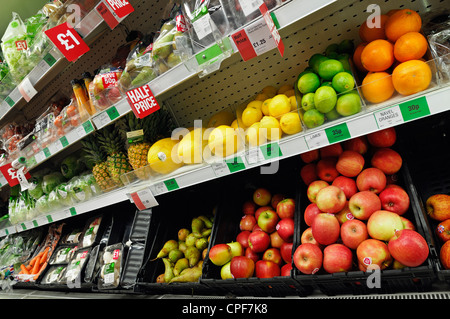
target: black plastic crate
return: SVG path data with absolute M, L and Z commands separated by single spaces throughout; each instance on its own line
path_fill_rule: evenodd
M 227 189 L 224 202 L 218 209 L 217 219 L 214 225 L 210 247 L 222 243 L 228 243 L 236 240 L 236 236 L 240 233 L 239 223 L 243 215 L 242 206 L 245 201 L 250 200 L 255 189 L 262 187 L 270 190 L 272 194 L 280 193 L 294 199 L 298 202 L 299 186 L 301 182 L 300 173 L 301 160 L 298 156 L 280 161 L 278 172 L 274 174 L 261 174 L 260 168 L 254 168 L 223 180 L 223 187 Z M 220 273 L 221 267 L 213 264 L 207 256 L 205 260 L 201 282 L 218 291 L 223 295 L 266 297 L 305 296 L 312 294 L 312 287 L 301 285 L 292 278 L 292 272 L 290 277 L 280 276 L 272 278 L 259 278 L 255 276 L 250 278 L 243 278 L 221 279 Z M 300 212 L 296 204 L 295 220 Z
M 450 194 L 450 114 L 447 110 L 447 112 L 429 117 L 400 126 L 398 130 L 399 134 L 401 148 L 409 167 L 410 178 L 419 199 L 418 207 L 423 213 L 422 223 L 430 230 L 430 241 L 432 244 L 433 254 L 435 258 L 435 264 L 438 279 L 450 285 L 450 270 L 445 269 L 440 261 L 439 255 L 443 242 L 437 237 L 436 232 L 437 227 L 440 222 L 429 217 L 426 212 L 425 204 L 427 199 L 434 194 Z
M 329 274 L 323 268 L 315 274 L 311 275 L 302 274 L 294 265 L 294 278 L 303 285 L 311 285 L 316 289 L 329 296 L 344 295 L 359 295 L 384 294 L 406 292 L 424 292 L 432 290 L 432 285 L 436 280 L 433 257 L 431 252 L 427 259 L 421 266 L 415 267 L 406 267 L 402 269 L 392 269 L 392 267 L 382 270 L 376 272 L 359 270 L 356 257 L 356 251 L 353 250 L 354 263 L 353 264 L 353 271 Z M 423 212 L 416 209 L 417 197 L 414 192 L 411 183 L 407 180 L 408 170 L 406 162 L 400 171 L 397 175 L 398 179 L 397 184 L 403 187 L 408 194 L 411 202 L 409 210 L 401 216 L 409 220 L 415 225 L 416 229 L 427 241 L 430 250 L 432 250 L 432 246 L 428 240 L 429 236 L 429 229 L 425 227 L 421 221 Z M 298 219 L 300 232 L 296 232 L 293 251 L 301 244 L 301 235 L 308 227 L 305 222 L 303 213 L 310 202 L 306 194 L 307 187 L 303 183 L 304 188 L 301 192 L 301 218 Z

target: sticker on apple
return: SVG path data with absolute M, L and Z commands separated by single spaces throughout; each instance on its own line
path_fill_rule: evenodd
M 368 266 L 372 264 L 372 258 L 370 257 L 366 257 L 363 259 L 363 263 Z

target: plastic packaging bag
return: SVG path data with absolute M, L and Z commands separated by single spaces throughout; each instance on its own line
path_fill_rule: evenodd
M 81 283 L 81 279 L 82 271 L 83 270 L 86 263 L 89 258 L 90 250 L 88 249 L 82 249 L 77 251 L 76 251 L 75 255 L 70 261 L 70 262 L 67 267 L 65 274 L 65 278 L 67 283 Z
M 110 67 L 103 67 L 95 76 L 93 80 L 89 85 L 89 94 L 92 101 L 97 111 L 101 111 L 115 104 L 121 100 L 123 96 L 119 87 L 119 81 L 121 78 L 123 70 L 118 68 Z
M 84 247 L 89 247 L 93 245 L 96 241 L 97 237 L 100 227 L 100 225 L 102 221 L 102 217 L 100 216 L 94 218 L 90 220 L 89 221 L 84 230 L 83 233 L 80 246 L 86 248 Z
M 105 247 L 103 255 L 102 264 L 100 273 L 100 277 L 98 281 L 98 289 L 113 289 L 118 287 L 119 285 L 122 268 L 123 253 L 124 253 L 123 245 L 120 243 Z

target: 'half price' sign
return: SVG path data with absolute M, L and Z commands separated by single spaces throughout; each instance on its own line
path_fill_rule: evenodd
M 90 50 L 87 44 L 83 40 L 79 34 L 66 22 L 44 32 L 66 58 L 70 62 L 74 61 Z
M 127 99 L 134 113 L 138 118 L 142 119 L 146 117 L 156 111 L 160 109 L 160 107 L 153 94 L 148 84 L 143 86 L 129 91 L 127 91 Z
M 124 0 L 105 0 L 106 2 L 117 16 L 120 18 L 122 18 L 126 16 L 134 11 L 134 9 L 128 1 Z

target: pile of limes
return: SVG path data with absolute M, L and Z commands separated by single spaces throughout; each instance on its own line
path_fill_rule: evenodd
M 296 85 L 301 97 L 301 101 L 299 107 L 303 115 L 303 122 L 309 128 L 313 128 L 321 125 L 328 120 L 333 120 L 343 116 L 348 116 L 353 115 L 361 111 L 361 104 L 360 97 L 355 88 L 355 81 L 350 67 L 349 60 L 354 48 L 352 40 L 345 40 L 338 44 L 332 44 L 327 47 L 324 54 L 319 53 L 312 55 L 308 61 L 308 65 L 303 72 L 299 74 Z

